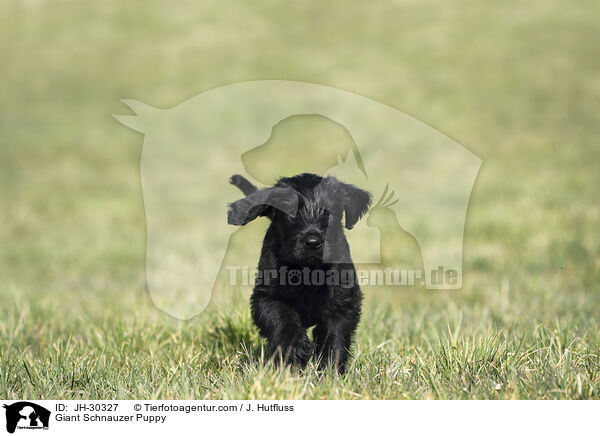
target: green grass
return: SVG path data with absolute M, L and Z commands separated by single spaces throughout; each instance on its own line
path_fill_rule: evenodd
M 221 6 L 211 2 L 183 2 L 172 5 L 107 0 L 96 4 L 73 1 L 9 2 L 0 13 L 2 66 L 0 76 L 0 398 L 479 398 L 600 398 L 600 232 L 598 125 L 600 121 L 600 59 L 595 42 L 600 39 L 598 2 L 531 1 L 373 2 L 366 4 L 303 2 L 274 5 L 269 1 Z M 274 78 L 315 82 L 367 95 L 406 112 L 454 138 L 484 159 L 472 196 L 465 231 L 463 288 L 459 291 L 366 289 L 364 312 L 346 375 L 317 374 L 311 365 L 303 373 L 272 368 L 262 355 L 263 344 L 249 318 L 247 290 L 220 291 L 206 311 L 191 321 L 178 321 L 159 311 L 151 302 L 145 283 L 145 219 L 138 171 L 142 137 L 118 124 L 109 114 L 126 112 L 118 99 L 133 97 L 158 107 L 170 107 L 202 91 L 233 82 Z M 292 120 L 294 136 L 307 129 L 307 140 L 314 141 L 313 120 Z
M 33 305 L 22 300 L 3 310 L 1 366 L 1 398 L 208 398 L 212 399 L 263 398 L 392 398 L 397 399 L 420 398 L 597 398 L 600 367 L 598 324 L 579 325 L 568 316 L 544 322 L 535 320 L 506 322 L 503 318 L 502 296 L 497 293 L 486 303 L 457 308 L 455 298 L 439 296 L 434 300 L 408 303 L 401 311 L 384 304 L 380 295 L 369 298 L 348 373 L 341 377 L 331 372 L 319 374 L 312 363 L 302 372 L 272 367 L 263 354 L 263 345 L 252 324 L 244 299 L 222 311 L 208 310 L 193 322 L 176 322 L 165 315 L 156 314 L 143 296 L 139 298 L 142 309 L 133 304 L 114 305 L 107 296 L 94 295 L 84 304 L 67 309 L 46 296 Z

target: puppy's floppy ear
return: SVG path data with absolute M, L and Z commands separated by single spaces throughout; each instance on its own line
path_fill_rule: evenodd
M 341 203 L 345 216 L 345 225 L 346 229 L 352 229 L 361 217 L 368 211 L 372 198 L 370 193 L 366 191 L 349 184 L 339 182 L 342 195 Z
M 271 216 L 274 207 L 292 217 L 296 216 L 298 205 L 298 199 L 296 191 L 291 188 L 273 187 L 254 192 L 246 197 L 229 204 L 227 220 L 228 224 L 239 226 L 244 225 L 260 216 Z

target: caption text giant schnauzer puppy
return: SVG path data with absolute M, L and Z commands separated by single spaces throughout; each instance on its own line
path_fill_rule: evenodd
M 360 319 L 362 295 L 355 276 L 355 272 L 342 224 L 343 215 L 346 229 L 351 229 L 370 207 L 371 195 L 367 192 L 333 178 L 304 173 L 293 177 L 280 179 L 273 187 L 259 190 L 242 176 L 235 175 L 229 180 L 247 196 L 230 204 L 227 223 L 241 226 L 260 216 L 268 217 L 271 222 L 264 239 L 255 286 L 250 300 L 253 319 L 261 334 L 268 339 L 270 353 L 278 355 L 287 361 L 303 365 L 316 353 L 321 370 L 331 363 L 343 373 L 348 358 L 352 337 Z M 307 335 L 306 328 L 315 326 L 312 342 Z

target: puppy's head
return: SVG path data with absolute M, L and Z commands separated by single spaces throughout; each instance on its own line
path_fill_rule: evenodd
M 260 216 L 266 216 L 272 220 L 273 234 L 277 241 L 264 241 L 272 244 L 280 261 L 290 264 L 301 266 L 314 266 L 325 262 L 348 261 L 345 255 L 348 251 L 348 246 L 344 236 L 342 221 L 343 217 L 346 229 L 351 229 L 366 212 L 371 202 L 371 195 L 367 192 L 348 184 L 343 183 L 332 177 L 323 178 L 313 174 L 303 174 L 292 177 L 280 179 L 274 187 L 259 191 L 231 204 L 228 215 L 228 224 L 243 225 Z

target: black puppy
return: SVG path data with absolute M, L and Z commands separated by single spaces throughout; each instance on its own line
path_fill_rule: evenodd
M 344 372 L 352 339 L 360 318 L 362 295 L 356 279 L 348 245 L 341 222 L 344 214 L 346 228 L 350 230 L 369 208 L 371 197 L 369 193 L 331 177 L 323 178 L 317 175 L 307 173 L 288 178 L 281 178 L 273 187 L 259 190 L 242 176 L 234 175 L 229 182 L 240 188 L 246 197 L 229 205 L 228 224 L 243 225 L 260 216 L 268 217 L 272 222 L 264 238 L 257 278 L 251 299 L 251 308 L 253 319 L 261 334 L 268 339 L 270 352 L 290 362 L 304 365 L 316 353 L 321 370 L 331 363 Z M 306 329 L 315 325 L 312 342 L 307 335 Z

